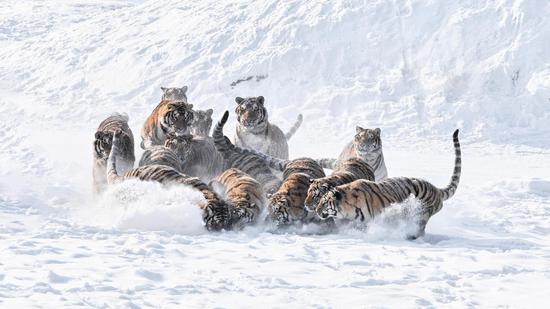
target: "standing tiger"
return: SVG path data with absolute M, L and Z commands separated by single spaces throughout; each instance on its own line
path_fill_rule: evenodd
M 306 199 L 305 200 L 305 206 L 308 211 L 314 211 L 319 202 L 320 198 L 331 189 L 334 187 L 351 182 L 358 179 L 364 179 L 374 181 L 375 179 L 374 173 L 371 167 L 363 160 L 357 157 L 353 157 L 343 161 L 336 167 L 331 175 L 325 177 L 312 180 L 309 186 Z
M 178 156 L 183 164 L 183 173 L 192 176 L 198 177 L 207 183 L 224 171 L 226 165 L 223 157 L 217 150 L 212 139 L 208 137 L 197 137 L 189 135 L 178 136 L 174 134 L 168 134 L 165 144 L 165 147 L 172 149 Z
M 213 110 L 208 108 L 207 110 L 198 110 L 194 111 L 194 115 L 193 122 L 191 126 L 191 134 L 198 137 L 203 137 L 205 138 L 210 136 L 210 130 L 213 122 L 212 118 Z
M 235 101 L 237 105 L 235 110 L 238 122 L 234 138 L 234 145 L 255 150 L 269 155 L 275 157 L 285 159 L 289 158 L 288 141 L 297 130 L 301 124 L 303 117 L 300 113 L 296 122 L 286 135 L 275 125 L 268 121 L 268 112 L 264 105 L 264 96 L 250 97 L 246 98 L 236 97 Z
M 232 168 L 225 171 L 213 181 L 212 185 L 214 188 L 218 187 L 223 188 L 224 198 L 231 206 L 231 219 L 233 227 L 241 228 L 248 224 L 252 224 L 256 223 L 258 217 L 265 204 L 264 193 L 261 184 L 249 175 L 238 169 Z
M 422 203 L 417 230 L 413 235 L 406 235 L 410 240 L 424 235 L 426 225 L 430 217 L 437 213 L 442 207 L 444 201 L 452 197 L 456 190 L 460 180 L 461 170 L 461 153 L 457 129 L 453 135 L 453 139 L 455 151 L 455 162 L 453 174 L 450 182 L 445 188 L 441 189 L 422 179 L 401 177 L 397 178 L 390 178 L 377 182 L 361 179 L 333 188 L 322 197 L 316 209 L 317 215 L 322 219 L 327 219 L 333 217 L 340 219 L 348 219 L 364 221 L 369 220 L 383 212 L 385 208 L 394 203 L 399 203 L 408 199 L 411 194 Z
M 147 149 L 143 152 L 142 156 L 138 165 L 140 167 L 148 165 L 163 165 L 171 167 L 181 173 L 184 173 L 184 168 L 185 164 L 177 154 L 176 152 L 171 149 L 164 146 L 154 146 Z
M 120 144 L 120 155 L 117 159 L 118 173 L 124 173 L 133 168 L 135 159 L 134 152 L 134 140 L 132 132 L 128 125 L 128 116 L 124 114 L 115 113 L 101 122 L 95 134 L 94 147 L 93 178 L 93 187 L 96 194 L 103 191 L 107 183 L 106 174 L 107 162 L 112 146 L 113 131 L 120 130 L 121 134 L 119 136 Z
M 199 207 L 203 210 L 203 219 L 208 230 L 217 230 L 228 229 L 231 223 L 230 218 L 230 210 L 227 204 L 221 199 L 204 183 L 200 179 L 182 174 L 172 167 L 164 165 L 148 165 L 135 168 L 127 172 L 122 176 L 118 175 L 116 167 L 116 159 L 120 154 L 118 148 L 120 144 L 117 137 L 121 132 L 117 132 L 113 134 L 111 153 L 108 158 L 107 165 L 107 179 L 109 184 L 117 183 L 129 179 L 136 178 L 143 181 L 155 181 L 165 185 L 176 185 L 178 184 L 190 186 L 200 191 L 207 202 Z
M 338 160 L 330 159 L 325 159 L 326 165 L 332 168 L 344 160 L 353 157 L 358 157 L 366 161 L 374 171 L 376 182 L 387 178 L 387 170 L 385 165 L 383 153 L 382 149 L 381 132 L 380 128 L 371 129 L 367 129 L 357 126 L 356 129 L 356 134 L 353 141 L 348 143 L 339 156 Z
M 184 86 L 180 88 L 176 87 L 160 87 L 163 92 L 163 94 L 161 100 L 174 101 L 182 101 L 186 103 L 188 102 L 187 99 L 187 95 L 186 95 L 188 88 L 187 86 Z
M 272 172 L 263 159 L 258 156 L 233 145 L 227 137 L 223 135 L 223 128 L 229 116 L 229 112 L 226 111 L 219 122 L 216 125 L 213 132 L 213 138 L 215 146 L 218 151 L 224 159 L 226 168 L 236 168 L 241 170 L 257 180 L 263 187 L 264 192 L 268 193 L 272 193 L 276 191 L 280 184 L 280 180 Z
M 142 140 L 141 145 L 142 150 L 155 145 L 164 145 L 167 134 L 171 133 L 179 135 L 190 134 L 190 127 L 193 120 L 193 105 L 182 101 L 174 101 L 162 100 L 157 106 L 146 120 L 143 126 L 141 133 Z

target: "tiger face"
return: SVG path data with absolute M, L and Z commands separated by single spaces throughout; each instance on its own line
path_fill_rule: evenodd
M 194 116 L 191 133 L 194 135 L 203 136 L 208 136 L 212 125 L 212 118 L 213 110 L 209 109 L 205 111 L 200 110 L 194 111 Z
M 248 130 L 252 130 L 266 123 L 267 112 L 264 106 L 264 99 L 263 95 L 258 97 L 252 97 L 246 98 L 236 97 L 235 102 L 236 100 L 237 105 L 235 111 L 237 115 L 237 119 L 240 125 L 244 128 Z
M 179 135 L 183 135 L 189 133 L 190 129 L 190 125 L 192 124 L 194 118 L 192 109 L 193 105 L 180 101 L 167 104 L 166 108 L 166 112 L 162 116 L 161 121 L 161 125 L 163 129 L 167 134 L 171 133 Z
M 312 178 L 310 185 L 308 189 L 307 194 L 305 201 L 305 207 L 307 211 L 315 211 L 316 206 L 318 205 L 320 201 L 322 196 L 330 190 L 330 185 L 327 183 L 321 182 Z
M 288 194 L 282 193 L 276 193 L 271 196 L 268 207 L 269 213 L 269 218 L 279 226 L 283 226 L 291 224 L 296 221 L 300 221 L 306 217 L 307 213 L 303 207 L 294 207 L 291 198 Z
M 113 133 L 111 132 L 107 132 L 99 131 L 95 133 L 95 137 L 94 146 L 97 158 L 99 158 L 107 160 L 108 157 L 110 153 L 112 146 Z
M 176 87 L 171 87 L 169 88 L 165 87 L 161 87 L 162 92 L 163 90 L 162 100 L 177 101 L 182 101 L 188 103 L 186 93 L 189 87 L 185 86 L 180 88 Z
M 230 214 L 229 206 L 222 201 L 216 201 L 218 202 L 210 201 L 207 205 L 203 210 L 202 218 L 205 223 L 205 227 L 210 231 L 219 231 L 223 229 L 229 229 L 231 225 Z
M 245 195 L 236 200 L 232 201 L 232 206 L 230 211 L 231 217 L 232 226 L 238 228 L 242 228 L 246 225 L 255 222 L 255 216 L 254 211 L 259 212 L 259 207 L 255 203 L 251 202 L 250 197 L 247 192 Z
M 381 131 L 379 128 L 373 129 L 365 129 L 358 126 L 356 128 L 356 134 L 354 140 L 355 149 L 360 156 L 364 156 L 371 153 L 378 151 L 382 146 L 380 135 Z
M 177 153 L 180 159 L 185 159 L 189 157 L 191 153 L 192 149 L 191 145 L 193 137 L 192 135 L 177 135 L 172 133 L 167 135 L 164 147 L 168 148 L 172 150 Z
M 322 196 L 315 210 L 318 217 L 324 220 L 328 219 L 332 217 L 337 217 L 339 213 L 340 209 L 340 203 L 342 199 L 342 193 L 336 189 L 332 189 Z

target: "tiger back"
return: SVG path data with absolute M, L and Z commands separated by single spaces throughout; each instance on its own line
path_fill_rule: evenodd
M 177 154 L 173 150 L 168 148 L 164 146 L 154 146 L 145 150 L 143 153 L 138 166 L 155 165 L 163 165 L 168 166 L 173 168 L 179 172 L 184 173 L 184 163 Z
M 141 146 L 142 149 L 146 149 L 152 146 L 157 145 L 162 146 L 165 142 L 167 134 L 173 133 L 171 134 L 181 135 L 190 134 L 190 129 L 193 119 L 193 105 L 182 101 L 176 101 L 162 100 L 147 118 L 142 128 L 141 135 L 142 139 Z

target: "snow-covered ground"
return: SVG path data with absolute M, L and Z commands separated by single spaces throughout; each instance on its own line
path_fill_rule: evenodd
M 0 307 L 244 307 L 531 307 L 548 307 L 550 283 L 550 2 L 544 1 L 328 1 L 196 1 L 4 1 L 0 2 Z M 382 128 L 386 161 L 390 176 L 420 176 L 441 187 L 448 182 L 453 165 L 452 130 L 461 128 L 463 175 L 456 195 L 429 222 L 426 236 L 414 242 L 403 240 L 405 225 L 393 226 L 381 220 L 367 231 L 344 229 L 332 235 L 309 234 L 307 230 L 275 235 L 260 227 L 214 235 L 203 230 L 195 203 L 201 197 L 186 188 L 164 189 L 153 183 L 130 182 L 115 187 L 99 200 L 91 200 L 92 135 L 100 121 L 112 112 L 128 112 L 136 138 L 142 122 L 160 98 L 160 86 L 189 85 L 188 100 L 200 108 L 214 107 L 216 120 L 226 108 L 233 112 L 235 96 L 265 95 L 272 121 L 287 129 L 301 112 L 305 122 L 290 142 L 291 156 L 335 157 L 358 125 Z

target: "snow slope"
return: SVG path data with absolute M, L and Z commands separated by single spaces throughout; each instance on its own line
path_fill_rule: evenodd
M 546 1 L 280 1 L 203 1 L 195 3 L 176 1 L 5 1 L 0 2 L 0 304 L 4 307 L 90 307 L 273 306 L 360 307 L 543 307 L 550 281 L 550 63 L 550 4 Z M 99 201 L 91 201 L 91 140 L 99 121 L 114 111 L 129 113 L 134 134 L 138 136 L 141 123 L 160 98 L 160 86 L 174 86 L 189 85 L 189 101 L 201 108 L 214 107 L 216 120 L 225 109 L 234 110 L 234 96 L 265 95 L 272 121 L 287 129 L 301 112 L 305 121 L 290 144 L 291 156 L 335 156 L 353 134 L 355 125 L 382 128 L 386 161 L 390 174 L 423 177 L 442 187 L 452 172 L 452 130 L 460 127 L 463 150 L 463 177 L 457 193 L 429 223 L 426 238 L 414 242 L 402 241 L 403 229 L 379 222 L 367 232 L 345 229 L 334 235 L 310 235 L 307 230 L 275 235 L 260 227 L 237 233 L 208 234 L 196 223 L 200 216 L 195 207 L 198 196 L 184 189 L 166 190 L 154 184 L 129 183 L 115 187 Z

